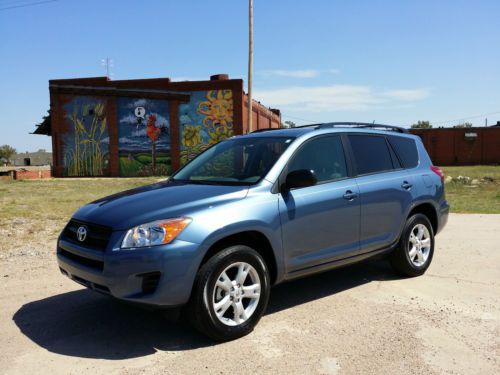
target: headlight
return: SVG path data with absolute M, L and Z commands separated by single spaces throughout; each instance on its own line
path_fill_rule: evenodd
M 131 248 L 146 247 L 167 244 L 171 242 L 188 226 L 191 221 L 189 218 L 174 218 L 176 219 L 161 220 L 143 224 L 128 230 L 122 242 L 121 247 L 122 249 Z

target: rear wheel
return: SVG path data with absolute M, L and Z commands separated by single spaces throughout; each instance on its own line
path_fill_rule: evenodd
M 391 264 L 395 270 L 407 276 L 418 276 L 424 274 L 431 263 L 434 251 L 434 237 L 432 225 L 426 216 L 422 214 L 415 214 L 408 219 L 402 234 L 398 247 L 391 255 L 390 260 Z
M 253 249 L 246 246 L 238 245 L 227 248 L 216 254 L 205 263 L 199 270 L 190 302 L 188 308 L 190 320 L 193 326 L 206 335 L 218 341 L 223 341 L 235 339 L 250 333 L 263 315 L 268 302 L 270 290 L 270 281 L 267 267 L 261 256 Z

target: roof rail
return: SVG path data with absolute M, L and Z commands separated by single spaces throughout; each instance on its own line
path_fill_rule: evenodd
M 389 125 L 373 123 L 353 122 L 333 122 L 329 123 L 321 123 L 298 126 L 290 129 L 296 129 L 313 127 L 317 129 L 327 128 L 342 127 L 370 128 L 373 129 L 381 129 L 399 132 L 400 133 L 409 133 L 408 129 L 398 126 Z M 258 133 L 267 131 L 287 129 L 289 128 L 263 128 L 252 131 L 251 133 Z
M 394 131 L 402 133 L 409 133 L 409 131 L 405 128 L 398 126 L 389 125 L 373 123 L 353 122 L 332 122 L 330 123 L 324 123 L 305 125 L 299 127 L 315 127 L 316 129 L 340 127 L 347 127 L 366 128 L 370 128 L 377 129 L 377 128 Z

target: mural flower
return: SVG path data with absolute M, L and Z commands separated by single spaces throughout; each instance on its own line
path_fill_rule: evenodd
M 202 141 L 200 133 L 201 127 L 200 125 L 196 126 L 186 125 L 183 127 L 182 138 L 182 142 L 183 146 L 188 147 L 194 147 L 201 143 Z
M 215 129 L 215 131 L 209 131 L 210 143 L 210 144 L 214 144 L 219 142 L 225 139 L 233 136 L 233 132 L 232 130 L 227 128 L 227 127 L 220 126 Z
M 224 127 L 232 127 L 233 115 L 233 111 L 232 90 L 213 90 L 206 93 L 207 100 L 199 103 L 198 108 L 199 113 L 205 116 L 203 120 L 203 126 L 214 128 L 221 124 Z

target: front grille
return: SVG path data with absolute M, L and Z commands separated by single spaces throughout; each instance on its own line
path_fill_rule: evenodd
M 59 254 L 75 262 L 88 267 L 91 268 L 101 271 L 103 271 L 104 266 L 104 262 L 84 257 L 67 251 L 60 248 L 59 247 L 58 254 Z
M 105 251 L 109 241 L 111 234 L 111 228 L 94 224 L 92 224 L 76 220 L 71 220 L 67 225 L 64 230 L 62 234 L 62 238 L 66 240 L 85 247 L 101 251 Z M 83 227 L 87 230 L 87 234 L 84 241 L 79 241 L 77 234 L 78 228 Z
M 142 278 L 142 290 L 143 294 L 151 294 L 155 292 L 158 286 L 160 280 L 161 274 L 160 272 L 148 272 L 150 273 L 146 273 L 138 275 L 136 276 Z

